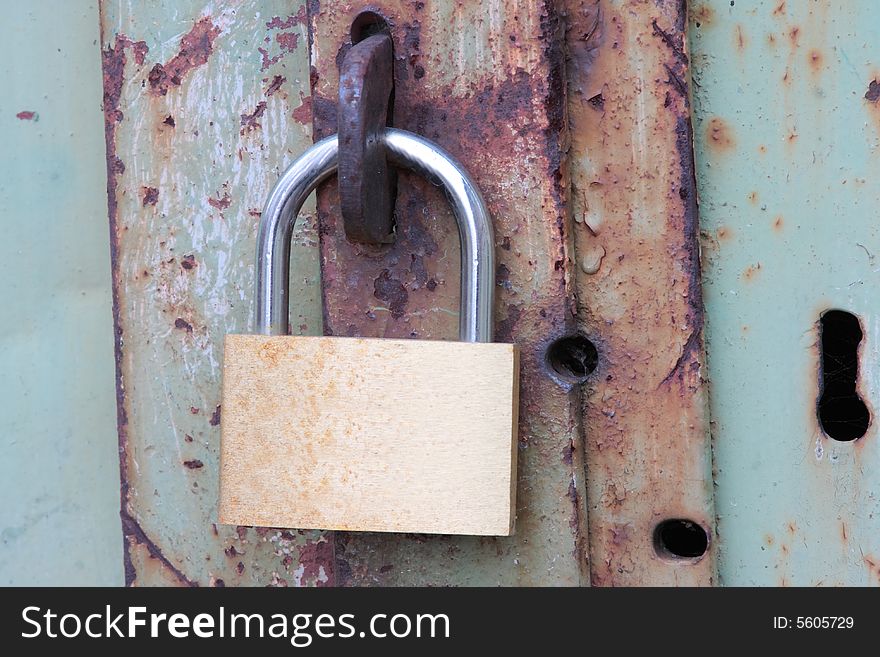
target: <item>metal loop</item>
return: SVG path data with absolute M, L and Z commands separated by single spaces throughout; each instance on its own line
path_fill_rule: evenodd
M 476 186 L 460 164 L 434 143 L 410 132 L 387 128 L 382 137 L 388 159 L 397 166 L 407 168 L 442 186 L 451 205 L 458 224 L 461 243 L 461 291 L 459 340 L 466 342 L 491 342 L 493 336 L 494 262 L 494 243 L 492 223 L 484 201 Z M 336 172 L 338 158 L 337 135 L 333 135 L 316 143 L 288 167 L 269 195 L 260 221 L 257 242 L 255 329 L 258 334 L 283 335 L 288 334 L 289 293 L 288 289 L 290 244 L 295 220 L 305 200 L 316 187 Z

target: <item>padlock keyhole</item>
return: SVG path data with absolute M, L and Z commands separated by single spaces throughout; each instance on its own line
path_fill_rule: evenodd
M 859 319 L 851 313 L 840 310 L 830 310 L 823 313 L 820 318 L 821 351 L 820 372 L 820 394 L 817 406 L 818 418 L 822 429 L 830 438 L 840 441 L 852 441 L 864 436 L 870 423 L 870 413 L 857 391 L 859 348 L 863 335 Z

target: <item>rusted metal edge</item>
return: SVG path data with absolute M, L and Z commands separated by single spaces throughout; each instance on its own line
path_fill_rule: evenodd
M 577 249 L 585 261 L 577 276 L 580 310 L 578 322 L 599 348 L 599 373 L 586 386 L 583 429 L 587 453 L 591 579 L 595 585 L 704 585 L 717 583 L 715 517 L 713 501 L 707 388 L 704 376 L 703 310 L 698 216 L 689 95 L 686 3 L 672 0 L 645 3 L 634 0 L 570 0 L 566 3 L 569 31 L 567 39 L 571 68 L 568 81 L 573 143 L 570 150 Z M 695 522 L 707 530 L 708 546 L 700 558 L 673 558 L 662 552 L 656 532 L 659 522 L 675 519 Z
M 135 584 L 138 576 L 131 557 L 131 548 L 133 542 L 143 545 L 151 557 L 159 561 L 182 585 L 190 587 L 199 587 L 198 583 L 189 579 L 165 557 L 161 550 L 146 534 L 138 522 L 123 509 L 120 513 L 123 528 L 124 544 L 124 563 L 125 585 L 130 587 Z
M 554 340 L 577 332 L 578 301 L 575 286 L 577 264 L 574 239 L 569 165 L 570 127 L 567 108 L 568 104 L 566 38 L 566 14 L 560 10 L 560 4 L 554 0 L 544 0 L 541 28 L 544 55 L 548 64 L 547 87 L 543 102 L 548 122 L 545 137 L 551 157 L 548 167 L 548 174 L 552 182 L 552 192 L 558 212 L 557 224 L 562 252 L 559 256 L 564 274 L 560 282 L 563 298 L 567 301 L 562 324 L 546 342 L 544 349 Z M 572 516 L 569 524 L 575 536 L 574 558 L 581 568 L 581 584 L 590 584 L 590 560 L 585 483 L 587 474 L 584 459 L 584 416 L 581 411 L 585 399 L 582 386 L 572 385 L 569 390 L 570 417 L 573 423 L 572 435 L 581 438 L 576 444 L 574 438 L 570 444 L 570 452 L 562 456 L 573 468 L 568 494 Z M 551 376 L 548 363 L 544 362 L 545 376 Z M 580 483 L 575 479 L 580 474 Z
M 132 52 L 136 64 L 142 65 L 149 49 L 145 41 L 134 41 L 121 32 L 114 35 L 113 44 L 101 49 L 107 183 L 107 198 L 110 241 L 112 313 L 114 325 L 114 353 L 116 385 L 117 422 L 120 477 L 120 514 L 123 537 L 123 552 L 126 586 L 132 586 L 137 577 L 130 553 L 132 542 L 145 545 L 150 555 L 158 560 L 182 583 L 189 586 L 197 586 L 166 558 L 154 541 L 150 539 L 130 514 L 128 472 L 126 467 L 128 450 L 128 413 L 122 362 L 124 338 L 120 314 L 119 251 L 119 225 L 117 195 L 118 176 L 125 172 L 125 165 L 116 153 L 116 128 L 124 117 L 119 107 L 127 61 L 126 48 Z M 184 74 L 191 69 L 205 63 L 219 30 L 208 17 L 202 17 L 182 39 L 179 52 L 166 66 L 157 63 L 150 75 L 151 92 L 164 95 L 169 85 L 179 85 Z M 105 31 L 104 2 L 99 7 L 101 44 L 110 42 Z M 145 205 L 150 192 L 145 192 Z M 170 75 L 165 73 L 166 69 L 173 71 Z
M 117 34 L 113 45 L 102 49 L 103 107 L 104 114 L 107 182 L 107 195 L 112 283 L 111 287 L 114 328 L 114 345 L 118 439 L 120 479 L 120 513 L 123 535 L 123 553 L 125 565 L 125 584 L 130 587 L 136 577 L 131 561 L 130 552 L 131 523 L 126 522 L 129 488 L 125 464 L 128 440 L 127 427 L 128 422 L 126 409 L 122 365 L 123 328 L 120 319 L 119 291 L 116 274 L 119 262 L 117 220 L 118 205 L 116 195 L 117 175 L 124 171 L 125 164 L 116 155 L 116 125 L 123 117 L 118 107 L 123 84 L 126 59 L 125 48 L 132 42 L 126 36 Z M 103 25 L 103 3 L 101 3 L 101 41 L 106 43 Z
M 682 198 L 684 209 L 684 224 L 683 229 L 687 259 L 688 282 L 687 301 L 690 311 L 691 332 L 685 343 L 681 354 L 670 371 L 662 381 L 663 385 L 682 372 L 682 368 L 696 358 L 698 366 L 705 360 L 705 346 L 703 336 L 704 322 L 704 308 L 702 298 L 702 272 L 700 258 L 699 226 L 692 127 L 690 118 L 678 116 L 676 127 L 676 146 L 681 167 L 681 180 L 679 193 Z

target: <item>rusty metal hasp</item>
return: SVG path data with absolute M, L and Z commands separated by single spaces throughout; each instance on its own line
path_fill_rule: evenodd
M 353 241 L 371 243 L 389 243 L 394 241 L 393 211 L 396 192 L 396 172 L 388 164 L 382 141 L 382 135 L 387 123 L 390 98 L 393 87 L 393 73 L 392 42 L 388 34 L 381 33 L 369 37 L 353 45 L 344 58 L 340 73 L 338 113 L 338 182 L 341 210 L 347 238 Z

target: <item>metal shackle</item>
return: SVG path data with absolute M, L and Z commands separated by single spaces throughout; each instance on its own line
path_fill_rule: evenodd
M 459 340 L 465 342 L 491 342 L 493 335 L 494 277 L 494 240 L 491 219 L 482 196 L 473 181 L 458 162 L 434 143 L 418 135 L 398 129 L 387 128 L 382 136 L 388 159 L 395 165 L 412 170 L 443 188 L 456 217 L 461 243 L 461 290 Z M 269 195 L 260 220 L 257 241 L 257 266 L 255 276 L 255 332 L 266 335 L 284 335 L 288 333 L 289 293 L 289 259 L 291 239 L 296 218 L 306 199 L 317 186 L 336 172 L 338 159 L 338 137 L 334 135 L 317 142 L 287 168 Z

